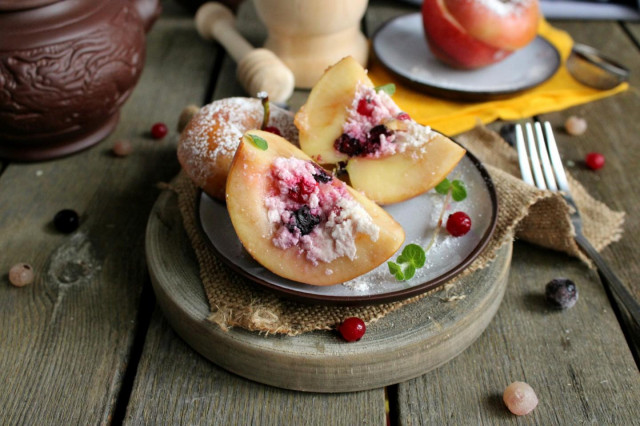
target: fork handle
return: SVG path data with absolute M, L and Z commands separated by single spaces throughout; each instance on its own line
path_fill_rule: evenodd
M 596 265 L 601 274 L 604 284 L 611 290 L 626 309 L 630 315 L 635 324 L 640 327 L 640 305 L 635 299 L 633 295 L 629 292 L 602 257 L 582 234 L 578 234 L 575 238 L 577 243 L 592 260 Z

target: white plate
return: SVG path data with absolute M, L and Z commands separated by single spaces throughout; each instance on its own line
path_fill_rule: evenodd
M 435 243 L 427 253 L 426 265 L 410 280 L 400 283 L 390 274 L 386 262 L 369 273 L 346 283 L 326 287 L 308 285 L 282 278 L 265 269 L 245 251 L 234 230 L 225 204 L 202 193 L 200 198 L 199 215 L 201 226 L 219 257 L 238 272 L 259 284 L 300 300 L 337 304 L 357 304 L 385 302 L 406 298 L 440 286 L 457 274 L 470 264 L 490 239 L 497 217 L 497 197 L 492 183 L 484 167 L 468 153 L 449 176 L 463 180 L 467 187 L 468 197 L 460 202 L 452 202 L 445 216 L 459 210 L 466 212 L 472 220 L 472 230 L 464 236 L 456 238 L 449 236 L 445 229 L 441 229 Z M 432 190 L 413 199 L 384 207 L 401 225 L 406 233 L 405 245 L 414 242 L 426 248 L 433 234 L 445 197 Z M 395 260 L 404 246 L 389 260 Z
M 444 64 L 434 57 L 428 47 L 424 34 L 421 13 L 415 13 L 395 18 L 384 24 L 373 36 L 373 48 L 376 56 L 384 66 L 407 85 L 430 94 L 451 99 L 476 101 L 508 97 L 537 86 L 549 79 L 556 72 L 560 65 L 560 56 L 554 46 L 541 37 L 536 37 L 530 44 L 514 53 L 502 61 L 492 65 L 475 70 L 461 70 L 452 68 Z

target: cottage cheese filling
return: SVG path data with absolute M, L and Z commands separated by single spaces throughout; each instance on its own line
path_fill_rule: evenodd
M 379 234 L 379 228 L 366 211 L 348 192 L 344 183 L 336 179 L 312 162 L 294 158 L 279 157 L 273 162 L 271 176 L 274 181 L 274 190 L 265 200 L 268 218 L 276 229 L 272 241 L 275 246 L 284 250 L 294 247 L 311 262 L 315 265 L 322 261 L 328 263 L 338 258 L 345 256 L 352 260 L 357 256 L 355 240 L 358 233 L 367 234 L 372 241 L 377 241 Z
M 347 110 L 347 119 L 342 127 L 343 133 L 335 142 L 334 147 L 340 152 L 345 153 L 351 157 L 357 156 L 362 157 L 378 158 L 387 156 L 410 149 L 418 150 L 422 147 L 433 137 L 433 133 L 429 127 L 420 125 L 411 119 L 408 114 L 402 112 L 387 93 L 381 90 L 376 92 L 374 88 L 358 82 L 353 101 Z

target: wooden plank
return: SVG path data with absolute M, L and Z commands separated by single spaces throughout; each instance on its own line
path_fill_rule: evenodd
M 448 424 L 501 424 L 511 421 L 515 423 L 516 417 L 508 412 L 502 401 L 502 394 L 507 385 L 514 381 L 528 382 L 538 394 L 539 406 L 522 421 L 532 424 L 633 424 L 639 417 L 640 385 L 637 369 L 623 339 L 619 326 L 593 271 L 586 269 L 579 261 L 523 243 L 517 243 L 514 248 L 510 282 L 500 310 L 483 335 L 464 353 L 449 363 L 421 377 L 398 386 L 399 416 L 400 424 L 439 424 L 445 419 Z M 566 311 L 554 311 L 545 303 L 543 295 L 546 281 L 558 276 L 567 276 L 579 286 L 580 296 L 577 305 Z
M 9 165 L 0 178 L 0 270 L 7 271 L 16 262 L 30 262 L 36 271 L 36 283 L 20 289 L 8 285 L 5 273 L 0 287 L 0 378 L 4 391 L 0 393 L 0 419 L 6 424 L 84 424 L 107 423 L 111 419 L 129 359 L 138 322 L 137 314 L 142 286 L 148 282 L 143 249 L 143 234 L 150 209 L 157 196 L 156 182 L 171 180 L 179 169 L 175 154 L 176 132 L 161 141 L 153 141 L 145 135 L 155 121 L 165 121 L 173 129 L 183 105 L 201 100 L 202 92 L 197 82 L 206 83 L 211 66 L 210 47 L 200 46 L 189 22 L 167 19 L 159 21 L 149 35 L 146 67 L 140 82 L 123 109 L 121 121 L 113 135 L 99 145 L 71 157 L 45 163 Z M 62 208 L 73 208 L 81 214 L 81 227 L 73 235 L 63 235 L 52 229 L 51 221 L 55 213 Z M 111 143 L 120 138 L 132 139 L 135 151 L 127 158 L 113 158 L 110 153 Z M 162 64 L 181 64 L 173 67 Z M 194 45 L 200 48 L 184 49 Z
M 633 38 L 637 46 L 640 48 L 640 23 L 634 22 L 627 22 L 623 24 L 623 25 Z
M 510 286 L 497 316 L 484 334 L 464 353 L 444 366 L 417 379 L 398 385 L 397 421 L 401 424 L 466 424 L 499 423 L 514 419 L 501 402 L 502 391 L 511 381 L 521 380 L 531 383 L 542 401 L 529 420 L 539 424 L 564 424 L 591 421 L 597 422 L 632 423 L 638 417 L 639 387 L 637 368 L 619 324 L 596 274 L 575 259 L 518 242 L 515 247 Z M 639 165 L 635 145 L 630 138 L 638 133 L 638 120 L 621 120 L 624 111 L 638 111 L 638 96 L 633 90 L 623 95 L 546 116 L 558 128 L 571 113 L 585 115 L 590 124 L 590 133 L 580 138 L 571 138 L 565 134 L 558 135 L 561 149 L 567 158 L 575 160 L 576 168 L 573 172 L 595 195 L 615 209 L 633 210 L 637 203 L 637 178 L 632 171 Z M 631 69 L 637 68 L 640 58 L 618 26 L 606 23 L 559 23 L 560 27 L 584 38 L 585 42 L 629 58 Z M 568 276 L 578 284 L 582 296 L 577 306 L 566 312 L 553 312 L 543 303 L 544 285 L 555 276 Z M 628 284 L 637 273 L 637 240 L 629 237 L 635 232 L 635 222 L 621 242 L 614 244 L 604 252 Z M 601 150 L 612 159 L 605 172 L 595 174 L 580 167 L 580 161 L 589 150 Z M 383 1 L 370 3 L 367 27 L 370 32 L 399 11 Z M 626 168 L 619 161 L 628 161 Z M 617 187 L 615 182 L 626 182 Z
M 323 394 L 296 392 L 259 384 L 227 372 L 199 355 L 182 341 L 171 329 L 160 313 L 155 312 L 138 373 L 131 404 L 124 424 L 181 424 L 254 425 L 270 424 L 277 425 L 328 424 L 335 425 L 382 424 L 384 420 L 384 394 L 381 390 L 351 393 Z

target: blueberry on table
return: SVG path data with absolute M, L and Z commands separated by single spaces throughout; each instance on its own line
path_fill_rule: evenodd
M 58 231 L 65 233 L 70 233 L 74 231 L 78 228 L 79 224 L 79 217 L 78 213 L 71 209 L 64 209 L 55 214 L 53 222 L 55 227 Z
M 573 307 L 577 301 L 578 297 L 578 290 L 574 282 L 566 278 L 556 278 L 547 283 L 545 290 L 545 299 L 556 308 L 566 309 Z

